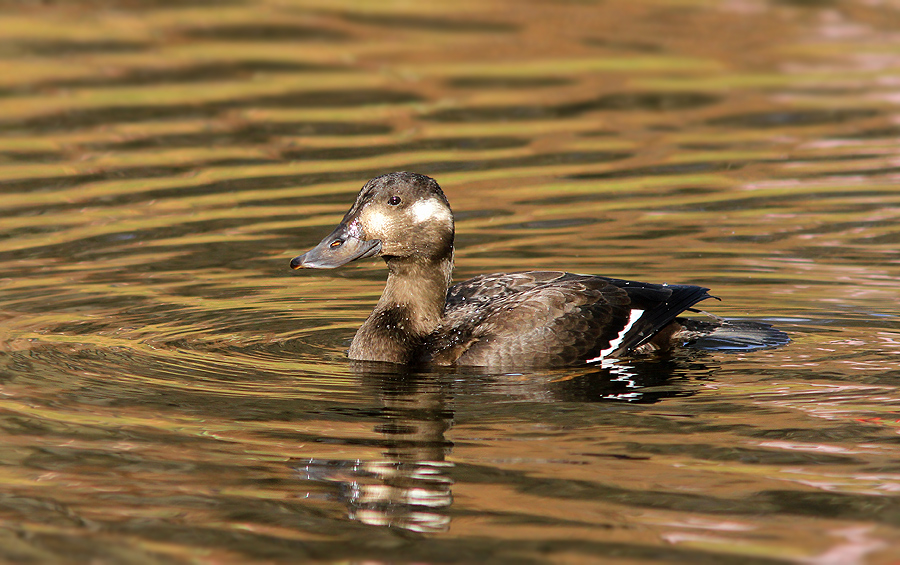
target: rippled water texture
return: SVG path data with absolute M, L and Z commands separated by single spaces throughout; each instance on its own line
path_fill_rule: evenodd
M 0 561 L 15 563 L 233 563 L 358 562 L 891 564 L 900 561 L 900 323 L 900 188 L 900 6 L 883 0 L 664 0 L 423 2 L 98 0 L 89 2 L 0 1 Z M 790 346 L 754 352 L 692 352 L 598 368 L 511 374 L 382 372 L 346 361 L 348 341 L 381 292 L 383 263 L 373 259 L 336 271 L 291 273 L 287 262 L 327 234 L 369 176 L 408 169 L 437 177 L 457 212 L 457 280 L 484 272 L 549 267 L 639 280 L 707 285 L 723 301 L 703 306 L 720 316 L 767 321 L 790 333 Z

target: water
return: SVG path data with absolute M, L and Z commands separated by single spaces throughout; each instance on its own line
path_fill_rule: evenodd
M 900 82 L 900 16 L 894 3 L 854 1 L 518 2 L 361 4 L 346 2 L 5 2 L 0 19 L 0 526 L 0 559 L 14 563 L 480 562 L 539 563 L 895 563 L 900 557 L 898 246 L 898 86 Z M 384 266 L 372 260 L 332 272 L 290 272 L 288 261 L 326 235 L 368 177 L 394 170 L 415 170 L 438 178 L 457 213 L 457 280 L 485 272 L 547 267 L 649 281 L 708 285 L 723 302 L 703 304 L 717 315 L 772 322 L 792 336 L 790 346 L 755 352 L 697 352 L 595 368 L 512 374 L 442 371 L 412 375 L 349 364 L 343 352 L 382 289 Z

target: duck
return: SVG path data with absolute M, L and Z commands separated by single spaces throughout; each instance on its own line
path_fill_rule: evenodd
M 787 335 L 762 322 L 750 328 L 714 317 L 713 322 L 681 317 L 686 311 L 699 312 L 694 306 L 713 297 L 707 288 L 695 285 L 646 283 L 595 275 L 548 270 L 485 274 L 452 285 L 455 227 L 453 211 L 442 189 L 432 177 L 412 172 L 392 172 L 367 181 L 341 222 L 318 245 L 291 260 L 291 269 L 333 269 L 364 258 L 381 257 L 388 268 L 385 288 L 374 309 L 357 330 L 348 350 L 350 360 L 410 365 L 497 367 L 544 367 L 607 363 L 628 357 L 668 350 L 716 334 L 766 346 L 782 344 Z

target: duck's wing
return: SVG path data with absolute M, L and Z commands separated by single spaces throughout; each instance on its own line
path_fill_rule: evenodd
M 636 315 L 634 324 L 623 332 L 622 339 L 609 356 L 626 355 L 651 340 L 682 313 L 701 301 L 711 298 L 717 298 L 708 293 L 708 288 L 692 285 L 675 285 L 646 283 L 598 276 L 628 293 L 632 303 L 632 316 Z
M 649 340 L 681 312 L 709 296 L 703 288 L 684 285 L 655 285 L 602 277 L 551 271 L 528 272 L 482 275 L 455 285 L 448 293 L 444 322 L 433 336 L 431 358 L 434 362 L 486 366 L 559 365 L 582 361 L 590 362 L 627 353 Z

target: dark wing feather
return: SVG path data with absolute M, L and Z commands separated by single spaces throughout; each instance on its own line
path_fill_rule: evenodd
M 615 351 L 611 352 L 610 357 L 627 354 L 649 340 L 679 315 L 699 302 L 713 297 L 707 293 L 709 289 L 692 285 L 673 285 L 644 283 L 598 276 L 626 291 L 631 299 L 633 308 L 645 311 L 625 335 Z
M 444 322 L 434 335 L 431 358 L 433 362 L 486 366 L 541 365 L 560 365 L 585 360 L 610 345 L 629 320 L 630 300 L 626 292 L 601 278 L 560 272 L 538 271 L 534 272 L 483 275 L 456 285 L 449 292 Z
M 554 271 L 529 272 L 482 275 L 455 285 L 448 293 L 443 325 L 429 338 L 430 347 L 425 356 L 434 363 L 489 366 L 542 365 L 569 364 L 602 356 L 621 337 L 613 354 L 626 353 L 645 342 L 686 308 L 709 296 L 703 288 L 684 285 L 659 285 Z M 619 336 L 629 322 L 632 308 L 645 311 L 624 336 Z

